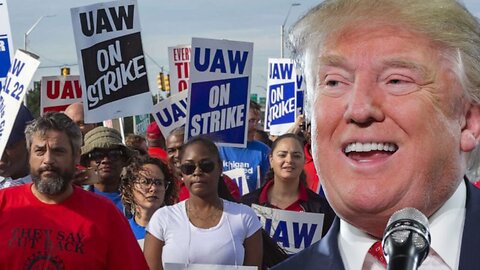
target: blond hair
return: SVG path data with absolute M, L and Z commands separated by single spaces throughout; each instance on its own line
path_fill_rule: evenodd
M 454 64 L 453 69 L 465 92 L 467 99 L 475 104 L 480 104 L 480 27 L 479 20 L 468 11 L 462 4 L 455 0 L 326 0 L 315 7 L 295 23 L 290 32 L 290 45 L 295 60 L 305 75 L 307 86 L 307 115 L 311 115 L 311 103 L 314 99 L 314 90 L 317 82 L 318 66 L 318 57 L 326 41 L 338 34 L 346 27 L 364 24 L 373 21 L 388 25 L 400 26 L 412 32 L 427 37 L 440 48 L 439 53 L 443 54 Z M 475 171 L 480 163 L 480 156 L 479 147 L 470 154 L 468 168 Z

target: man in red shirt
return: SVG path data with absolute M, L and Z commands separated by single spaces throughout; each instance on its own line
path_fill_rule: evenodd
M 111 202 L 72 184 L 75 171 L 75 164 L 79 162 L 82 137 L 79 127 L 63 113 L 49 112 L 34 121 L 25 131 L 29 157 L 30 171 L 33 183 L 0 190 L 0 239 L 4 239 L 0 243 L 0 268 L 6 269 L 149 269 L 127 221 Z

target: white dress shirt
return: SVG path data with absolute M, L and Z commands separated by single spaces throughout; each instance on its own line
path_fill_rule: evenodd
M 419 268 L 419 270 L 434 269 L 458 269 L 459 263 L 461 242 L 465 217 L 466 191 L 466 185 L 462 180 L 456 191 L 446 202 L 442 207 L 429 218 L 431 238 L 431 242 L 429 256 Z M 346 270 L 360 270 L 369 249 L 373 243 L 379 240 L 359 230 L 341 219 L 340 224 L 340 233 L 338 237 L 338 242 L 340 253 Z M 371 269 L 384 269 L 379 263 L 374 265 Z M 439 262 L 446 265 L 438 266 Z

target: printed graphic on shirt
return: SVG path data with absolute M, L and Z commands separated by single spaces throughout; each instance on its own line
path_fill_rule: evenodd
M 31 254 L 25 262 L 23 269 L 64 269 L 64 264 L 60 254 L 71 253 L 81 255 L 85 254 L 84 235 L 78 232 L 73 232 L 59 231 L 51 229 L 27 228 L 16 228 L 12 230 L 8 240 L 8 247 L 16 252 L 31 253 Z

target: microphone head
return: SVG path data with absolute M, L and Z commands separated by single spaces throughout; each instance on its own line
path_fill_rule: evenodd
M 405 252 L 403 255 L 419 255 L 417 268 L 428 255 L 431 239 L 429 231 L 429 223 L 427 217 L 417 209 L 413 208 L 404 208 L 394 213 L 389 220 L 382 241 L 382 245 L 387 262 L 392 258 L 390 257 L 399 255 Z

